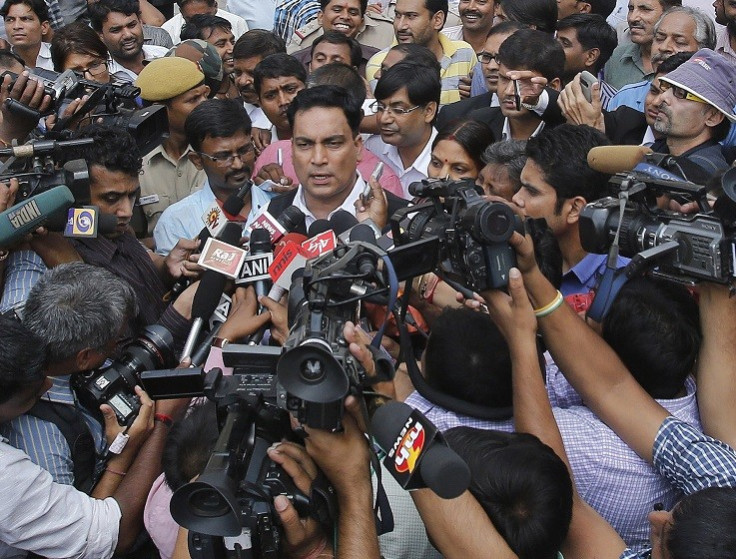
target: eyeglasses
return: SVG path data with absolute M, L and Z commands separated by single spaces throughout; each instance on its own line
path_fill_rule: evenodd
M 108 65 L 107 61 L 100 61 L 92 64 L 86 68 L 82 69 L 75 70 L 76 73 L 83 75 L 88 74 L 92 77 L 98 77 L 104 73 L 108 69 Z
M 387 112 L 391 115 L 396 117 L 397 116 L 399 117 L 404 116 L 418 109 L 424 105 L 419 105 L 412 107 L 408 108 L 404 108 L 395 106 L 387 106 L 377 101 L 368 106 L 373 114 L 377 114 Z
M 707 104 L 707 102 L 697 95 L 693 94 L 682 88 L 665 81 L 661 80 L 659 82 L 659 89 L 663 92 L 671 89 L 674 96 L 676 98 L 684 100 L 689 100 L 700 103 Z
M 477 54 L 477 60 L 483 64 L 487 64 L 494 60 L 498 63 L 498 54 L 494 54 L 482 51 Z
M 226 155 L 211 155 L 201 152 L 196 152 L 201 156 L 206 158 L 214 163 L 219 167 L 225 168 L 226 167 L 230 167 L 236 157 L 242 161 L 244 158 L 251 156 L 255 150 L 253 143 L 249 143 L 239 148 L 236 153 L 229 153 Z

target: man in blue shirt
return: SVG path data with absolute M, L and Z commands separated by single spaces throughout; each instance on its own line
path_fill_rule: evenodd
M 181 238 L 190 239 L 196 237 L 205 225 L 203 216 L 214 202 L 221 208 L 230 195 L 236 192 L 250 179 L 255 159 L 255 152 L 251 134 L 251 121 L 241 103 L 230 100 L 211 99 L 204 102 L 192 111 L 185 123 L 185 133 L 193 151 L 188 155 L 196 168 L 204 170 L 207 178 L 203 188 L 166 209 L 154 229 L 154 237 L 157 253 L 167 255 Z M 254 185 L 244 199 L 244 205 L 238 216 L 226 215 L 228 219 L 242 222 L 246 227 L 270 201 L 271 195 Z

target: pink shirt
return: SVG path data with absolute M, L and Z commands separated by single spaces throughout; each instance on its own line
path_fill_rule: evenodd
M 268 145 L 258 158 L 254 166 L 253 176 L 257 175 L 263 166 L 273 163 L 277 163 L 277 149 L 282 149 L 282 168 L 285 176 L 291 178 L 294 185 L 299 184 L 293 165 L 291 140 L 281 140 Z M 390 166 L 386 165 L 379 181 L 384 190 L 404 199 L 404 192 L 399 178 Z M 369 150 L 363 148 L 362 157 L 357 166 L 357 170 L 366 181 L 381 160 Z

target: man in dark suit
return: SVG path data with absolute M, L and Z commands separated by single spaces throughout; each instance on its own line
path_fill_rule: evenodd
M 301 232 L 305 234 L 313 222 L 319 219 L 327 219 L 339 210 L 345 210 L 356 216 L 359 221 L 370 218 L 380 227 L 385 226 L 389 216 L 408 202 L 382 190 L 376 179 L 369 179 L 372 196 L 366 204 L 360 197 L 367 184 L 357 171 L 357 164 L 362 155 L 363 143 L 359 130 L 362 114 L 361 105 L 341 87 L 324 85 L 300 91 L 289 106 L 287 115 L 293 132 L 292 147 L 294 168 L 300 183 L 297 188 L 273 199 L 268 208 L 271 214 L 277 218 L 288 206 L 296 206 L 304 213 L 305 219 Z
M 489 107 L 499 107 L 496 91 L 498 76 L 498 65 L 497 58 L 501 44 L 513 33 L 525 27 L 522 23 L 506 21 L 492 27 L 488 35 L 482 51 L 478 53 L 478 59 L 482 68 L 488 91 L 485 93 L 444 106 L 439 112 L 436 123 L 438 131 L 450 122 L 466 118 L 473 110 Z M 474 70 L 478 72 L 478 67 Z

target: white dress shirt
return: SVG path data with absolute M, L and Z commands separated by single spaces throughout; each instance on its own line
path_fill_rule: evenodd
M 110 75 L 117 81 L 128 83 L 133 83 L 139 75 L 126 68 L 113 59 L 109 59 L 108 62 Z M 154 45 L 147 45 L 143 44 L 142 48 L 144 56 L 144 60 L 148 61 L 165 56 L 169 49 Z
M 386 143 L 381 139 L 380 135 L 373 135 L 365 141 L 365 147 L 387 164 L 390 165 L 397 175 L 401 183 L 405 199 L 410 200 L 414 197 L 409 192 L 409 185 L 428 178 L 427 170 L 431 159 L 431 147 L 437 134 L 437 130 L 433 126 L 431 134 L 423 149 L 418 156 L 408 167 L 404 168 L 402 160 L 397 147 Z
M 118 539 L 121 511 L 117 502 L 111 497 L 101 500 L 90 497 L 71 486 L 54 483 L 50 474 L 32 462 L 25 453 L 7 444 L 4 439 L 0 439 L 0 495 L 0 558 L 25 556 L 25 549 L 47 558 L 105 559 L 112 557 Z
M 355 207 L 355 203 L 365 187 L 365 182 L 358 172 L 356 172 L 357 178 L 352 190 L 343 203 L 327 215 L 327 220 L 338 211 L 342 210 L 346 211 L 355 216 L 356 212 Z M 304 196 L 304 190 L 301 184 L 298 186 L 293 205 L 301 210 L 305 217 L 305 225 L 307 230 L 317 219 L 307 206 Z

